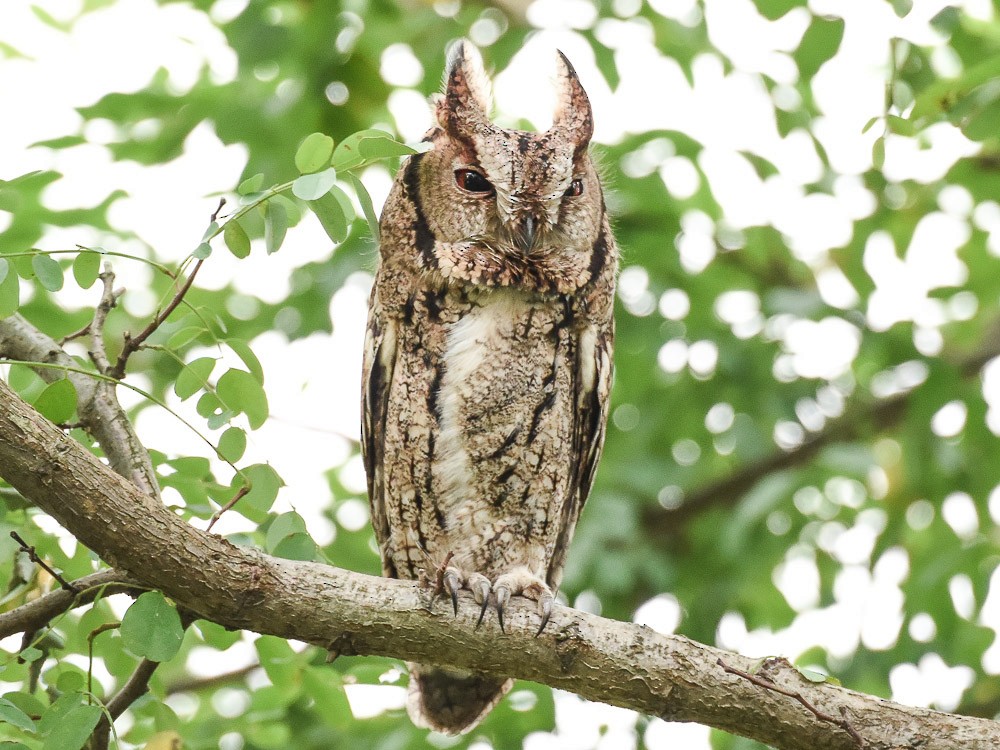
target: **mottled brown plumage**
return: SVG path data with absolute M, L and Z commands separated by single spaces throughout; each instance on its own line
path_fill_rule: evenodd
M 502 625 L 504 607 L 512 595 L 536 600 L 543 629 L 578 516 L 590 489 L 602 446 L 612 372 L 613 300 L 618 253 L 606 216 L 600 183 L 587 150 L 593 128 L 590 103 L 569 61 L 559 54 L 558 101 L 552 127 L 542 134 L 503 129 L 489 122 L 489 85 L 476 49 L 464 42 L 456 45 L 449 58 L 444 95 L 435 101 L 436 126 L 425 136 L 432 148 L 403 164 L 381 216 L 381 257 L 371 298 L 364 370 L 363 446 L 374 525 L 386 576 L 433 580 L 438 567 L 449 561 L 442 578 L 447 595 L 470 589 L 485 612 L 492 602 Z M 512 681 L 437 667 L 411 665 L 410 713 L 416 723 L 449 733 L 468 731 L 500 700 Z

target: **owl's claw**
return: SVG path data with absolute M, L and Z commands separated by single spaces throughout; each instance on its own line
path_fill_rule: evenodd
M 490 599 L 491 583 L 486 577 L 480 574 L 474 574 L 469 577 L 468 586 L 472 591 L 475 599 L 481 606 L 479 617 L 476 624 L 477 629 L 482 624 Z
M 459 574 L 452 569 L 448 569 L 443 576 L 443 583 L 445 588 L 449 591 L 453 605 L 454 613 L 457 617 L 458 611 L 458 593 L 462 586 L 461 578 Z
M 509 588 L 505 585 L 501 584 L 494 589 L 494 594 L 496 601 L 496 606 L 499 624 L 502 632 L 505 632 L 504 620 L 503 616 L 505 607 L 510 599 L 511 593 Z
M 483 599 L 479 616 L 475 627 L 478 629 L 482 623 L 489 604 L 489 599 L 487 595 Z
M 541 623 L 535 635 L 536 639 L 542 633 L 546 626 L 551 615 L 553 602 L 553 596 L 548 593 L 543 593 L 538 600 L 538 607 L 541 618 Z

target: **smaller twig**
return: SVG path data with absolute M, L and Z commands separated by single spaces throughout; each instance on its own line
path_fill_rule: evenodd
M 226 203 L 226 197 L 221 197 L 218 205 L 215 211 L 211 214 L 210 221 L 213 222 L 217 221 L 218 218 L 222 209 Z
M 54 618 L 75 607 L 89 604 L 102 595 L 108 596 L 130 590 L 134 587 L 127 575 L 119 571 L 111 569 L 88 575 L 74 581 L 74 588 L 79 592 L 57 589 L 7 612 L 0 613 L 0 639 L 21 632 L 34 631 L 44 627 Z
M 136 700 L 148 691 L 148 683 L 154 672 L 160 663 L 147 659 L 143 659 L 129 679 L 119 692 L 112 697 L 106 704 L 108 711 L 113 718 L 117 718 Z
M 767 690 L 781 694 L 794 699 L 802 705 L 820 721 L 830 723 L 840 728 L 851 736 L 858 748 L 864 750 L 865 746 L 864 740 L 847 719 L 845 707 L 841 706 L 840 711 L 843 717 L 839 719 L 818 709 L 798 692 L 782 688 L 769 680 L 730 666 L 720 658 L 715 662 L 726 672 L 737 676 Z
M 104 270 L 99 276 L 103 285 L 102 297 L 95 309 L 94 315 L 89 327 L 91 342 L 91 347 L 88 353 L 100 373 L 107 375 L 112 369 L 106 353 L 104 341 L 104 329 L 107 317 L 110 312 L 116 305 L 121 292 L 115 292 L 113 286 L 115 277 L 110 262 L 105 262 Z
M 89 633 L 87 638 L 88 642 L 88 659 L 87 682 L 87 692 L 93 693 L 92 678 L 92 667 L 94 662 L 93 649 L 96 637 L 105 632 L 121 628 L 120 622 L 113 622 L 100 625 Z
M 171 695 L 182 692 L 195 692 L 206 689 L 211 689 L 244 678 L 255 670 L 262 669 L 258 660 L 250 664 L 230 671 L 202 678 L 187 677 L 170 682 L 164 688 L 164 694 Z
M 198 260 L 183 284 L 177 291 L 171 300 L 136 337 L 126 332 L 124 338 L 124 346 L 114 366 L 110 368 L 107 374 L 112 377 L 119 380 L 124 377 L 126 365 L 132 354 L 141 348 L 144 343 L 160 326 L 181 303 L 192 285 L 197 274 L 206 259 L 202 258 Z
M 206 529 L 207 532 L 209 532 L 222 515 L 233 507 L 250 491 L 250 487 L 246 485 L 240 488 L 240 489 L 235 496 L 217 511 L 211 518 Z
M 436 577 L 434 591 L 434 597 L 440 594 L 444 591 L 444 575 L 447 568 L 454 556 L 454 551 L 449 551 L 442 562 L 437 568 L 436 573 Z
M 10 536 L 20 545 L 21 549 L 29 555 L 29 559 L 50 574 L 61 586 L 65 590 L 75 594 L 80 593 L 80 590 L 72 583 L 68 581 L 38 556 L 35 547 L 28 545 L 22 537 L 15 531 L 11 531 Z

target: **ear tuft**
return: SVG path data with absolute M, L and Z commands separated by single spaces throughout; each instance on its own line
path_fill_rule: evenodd
M 446 96 L 460 98 L 465 105 L 477 107 L 488 118 L 492 105 L 492 94 L 490 81 L 486 74 L 479 50 L 467 40 L 459 39 L 451 47 L 447 55 L 445 86 Z
M 491 85 L 484 69 L 482 59 L 477 48 L 465 39 L 459 39 L 448 52 L 444 86 L 444 97 L 434 105 L 438 122 L 443 128 L 455 134 L 472 132 L 478 124 L 489 123 L 489 115 L 492 104 Z
M 562 52 L 558 50 L 557 71 L 557 99 L 551 130 L 564 134 L 577 144 L 577 149 L 582 150 L 587 146 L 593 133 L 593 118 L 591 104 L 574 68 L 568 59 Z

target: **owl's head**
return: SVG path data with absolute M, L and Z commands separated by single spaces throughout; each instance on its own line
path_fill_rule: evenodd
M 551 128 L 541 133 L 504 129 L 490 121 L 491 93 L 478 50 L 467 42 L 459 42 L 450 50 L 443 94 L 434 101 L 437 126 L 427 135 L 434 147 L 420 157 L 417 183 L 423 214 L 434 239 L 434 264 L 446 279 L 488 286 L 522 287 L 542 292 L 571 293 L 589 281 L 592 271 L 591 255 L 607 242 L 601 186 L 587 149 L 594 129 L 590 101 L 568 59 L 559 52 L 557 63 L 557 101 Z

